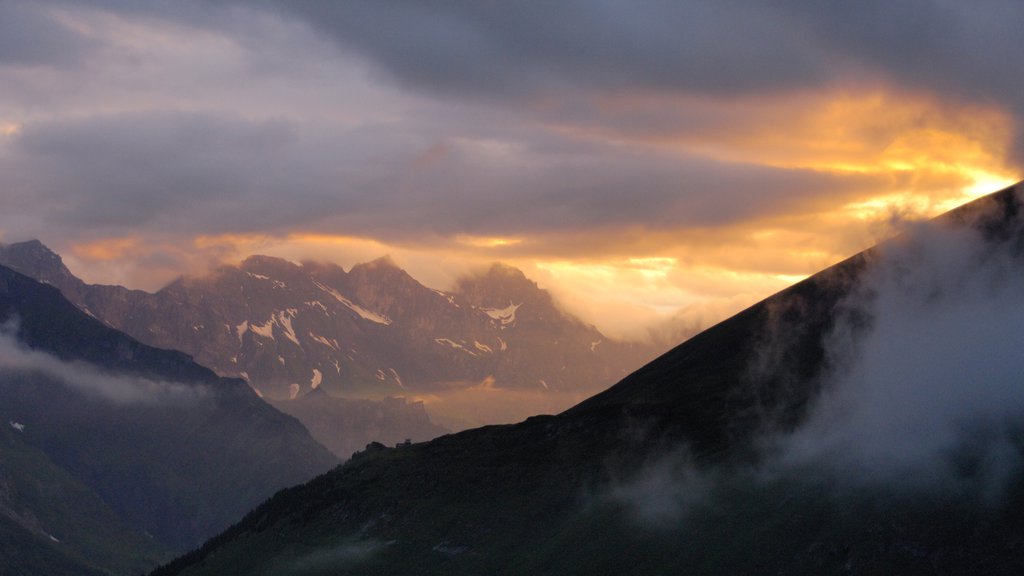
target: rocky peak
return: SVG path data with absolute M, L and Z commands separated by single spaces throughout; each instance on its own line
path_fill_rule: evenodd
M 535 282 L 527 278 L 523 272 L 516 268 L 500 263 L 494 263 L 487 271 L 459 278 L 454 292 L 463 297 L 473 306 L 482 307 L 501 308 L 514 304 L 530 303 L 535 307 L 539 305 L 545 307 L 554 306 L 548 291 L 540 289 Z
M 77 280 L 65 266 L 61 257 L 55 253 L 37 239 L 0 246 L 0 261 L 14 269 L 36 279 L 55 285 L 62 289 Z
M 370 262 L 354 266 L 347 275 L 346 288 L 362 306 L 391 315 L 401 315 L 403 310 L 408 308 L 410 300 L 434 294 L 413 278 L 404 270 L 398 267 L 388 255 Z M 396 309 L 397 305 L 402 310 Z
M 290 277 L 301 273 L 301 267 L 293 262 L 280 258 L 262 255 L 255 255 L 247 258 L 239 265 L 239 269 L 245 272 L 256 275 L 265 276 L 274 279 L 278 279 Z
M 372 261 L 355 265 L 349 272 L 349 277 L 354 281 L 359 283 L 374 282 L 406 282 L 415 280 L 396 264 L 390 256 L 383 256 Z

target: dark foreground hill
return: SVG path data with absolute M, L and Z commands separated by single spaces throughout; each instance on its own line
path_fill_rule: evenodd
M 1024 358 L 1019 349 L 1024 339 L 1024 223 L 1020 195 L 1012 188 L 967 205 L 901 237 L 825 270 L 687 341 L 603 393 L 559 415 L 535 417 L 516 425 L 486 427 L 400 448 L 371 447 L 339 469 L 274 496 L 232 528 L 153 575 L 190 574 L 1019 574 L 1024 567 Z
M 0 574 L 138 574 L 172 553 L 193 547 L 281 488 L 310 479 L 339 462 L 325 448 L 313 440 L 298 421 L 267 406 L 242 380 L 220 378 L 182 353 L 148 347 L 90 317 L 63 298 L 58 291 L 0 265 L 0 459 Z

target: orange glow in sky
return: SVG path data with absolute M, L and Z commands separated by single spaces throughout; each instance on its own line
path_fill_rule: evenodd
M 441 290 L 451 287 L 457 277 L 498 259 L 520 268 L 556 296 L 570 310 L 613 336 L 642 338 L 657 324 L 671 321 L 706 326 L 894 233 L 900 222 L 930 217 L 1010 184 L 1020 177 L 1005 162 L 1013 135 L 1008 116 L 997 109 L 949 104 L 924 95 L 874 89 L 712 102 L 643 96 L 600 100 L 597 108 L 611 117 L 662 113 L 669 120 L 682 109 L 721 118 L 736 116 L 738 121 L 711 122 L 700 128 L 673 128 L 671 121 L 657 131 L 554 125 L 549 129 L 579 137 L 618 141 L 626 146 L 682 152 L 723 161 L 833 173 L 855 173 L 874 177 L 873 189 L 834 196 L 827 190 L 783 215 L 756 217 L 712 228 L 689 227 L 676 230 L 608 229 L 565 236 L 461 234 L 402 244 L 366 237 L 295 231 L 282 234 L 205 235 L 196 237 L 191 250 L 133 237 L 102 239 L 74 246 L 72 258 L 87 279 L 105 281 L 103 263 L 130 255 L 173 250 L 204 254 L 185 258 L 195 274 L 222 261 L 235 262 L 255 252 L 297 260 L 310 259 L 335 261 L 346 267 L 388 254 L 420 281 Z M 453 147 L 474 146 L 467 140 L 435 146 L 413 161 L 418 166 L 441 162 Z M 482 154 L 499 160 L 513 152 L 507 145 L 484 141 Z M 149 267 L 146 288 L 155 289 L 182 271 L 166 269 L 162 277 Z M 132 274 L 122 269 L 119 278 L 130 280 Z

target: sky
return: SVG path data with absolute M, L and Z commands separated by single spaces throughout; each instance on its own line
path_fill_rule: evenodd
M 155 290 L 172 279 L 255 253 L 333 261 L 346 267 L 387 254 L 427 286 L 448 289 L 457 277 L 498 260 L 521 268 L 569 309 L 613 336 L 636 337 L 664 322 L 701 328 L 893 233 L 902 223 L 933 215 L 1024 178 L 1024 71 L 1018 48 L 1024 4 L 1013 0 L 945 1 L 666 0 L 537 2 L 354 0 L 336 2 L 304 0 L 0 1 L 0 242 L 40 238 L 85 280 Z

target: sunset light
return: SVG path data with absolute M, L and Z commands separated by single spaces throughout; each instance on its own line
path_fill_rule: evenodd
M 0 0 L 0 575 L 559 576 L 682 574 L 1021 574 L 1024 563 L 1024 110 L 1024 0 L 795 1 L 791 0 L 412 1 L 408 0 Z
M 187 19 L 72 5 L 33 10 L 80 50 L 77 57 L 53 65 L 7 64 L 1 128 L 7 210 L 0 227 L 1 238 L 45 237 L 85 279 L 153 290 L 182 275 L 195 275 L 256 253 L 335 262 L 345 267 L 387 255 L 433 289 L 448 290 L 460 276 L 499 260 L 535 275 L 538 283 L 602 330 L 635 335 L 684 314 L 709 323 L 895 232 L 904 222 L 930 217 L 1019 180 L 1020 109 L 1015 97 L 979 88 L 954 89 L 938 75 L 919 75 L 834 43 L 784 12 L 760 17 L 792 26 L 794 36 L 766 53 L 742 43 L 726 53 L 693 37 L 690 49 L 713 54 L 720 71 L 678 58 L 681 52 L 624 47 L 619 64 L 584 65 L 571 57 L 573 38 L 545 38 L 550 61 L 512 52 L 500 58 L 508 76 L 501 81 L 483 72 L 489 65 L 437 60 L 441 45 L 426 40 L 403 57 L 368 37 L 327 29 L 299 9 L 239 9 L 244 21 L 260 30 L 260 49 L 237 29 L 199 26 Z M 501 54 L 483 38 L 463 54 Z M 962 62 L 948 74 L 971 75 L 985 65 Z M 779 79 L 752 63 L 770 53 Z

